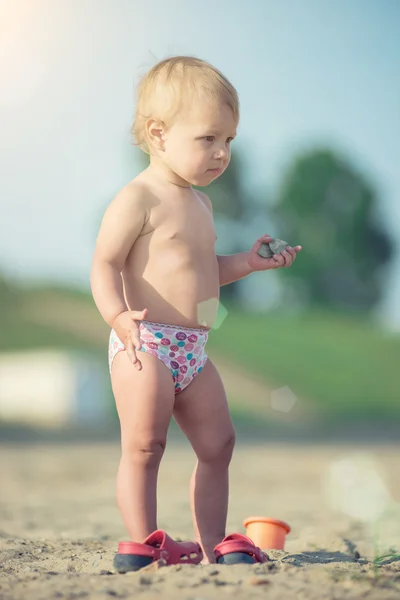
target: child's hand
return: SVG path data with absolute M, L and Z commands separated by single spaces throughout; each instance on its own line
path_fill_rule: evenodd
M 147 309 L 143 309 L 142 311 L 125 311 L 119 314 L 114 320 L 112 326 L 120 340 L 124 343 L 125 349 L 130 360 L 138 370 L 142 370 L 142 365 L 135 352 L 140 350 L 141 346 L 139 325 L 140 327 L 140 320 L 145 319 L 147 315 Z
M 289 246 L 279 254 L 275 254 L 270 258 L 261 257 L 258 252 L 262 244 L 271 242 L 273 238 L 267 234 L 259 238 L 248 253 L 248 263 L 252 271 L 259 271 L 279 268 L 280 267 L 286 268 L 290 267 L 296 258 L 297 253 L 303 248 L 300 245 L 293 248 Z

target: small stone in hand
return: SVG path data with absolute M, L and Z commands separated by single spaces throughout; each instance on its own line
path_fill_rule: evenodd
M 268 243 L 262 243 L 258 252 L 259 255 L 264 258 L 271 258 L 275 254 L 279 254 L 286 249 L 289 244 L 286 241 L 278 239 L 274 239 Z

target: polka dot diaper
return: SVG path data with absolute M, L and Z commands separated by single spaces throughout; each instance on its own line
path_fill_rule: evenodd
M 205 347 L 208 337 L 208 330 L 204 329 L 187 328 L 179 326 L 158 323 L 142 320 L 140 324 L 140 338 L 142 343 L 141 350 L 158 358 L 169 368 L 175 385 L 175 394 L 186 388 L 196 375 L 201 372 L 207 360 L 207 356 L 205 352 Z M 109 367 L 111 372 L 112 362 L 117 353 L 125 349 L 124 345 L 117 336 L 113 329 L 110 334 L 109 349 Z

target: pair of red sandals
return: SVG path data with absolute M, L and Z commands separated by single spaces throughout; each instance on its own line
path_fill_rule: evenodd
M 184 564 L 199 564 L 204 556 L 199 544 L 195 542 L 176 542 L 162 530 L 158 530 L 149 535 L 143 543 L 129 542 L 119 542 L 118 551 L 114 559 L 114 566 L 119 573 L 124 573 L 128 571 L 136 571 L 160 559 L 164 559 L 167 565 Z M 268 561 L 268 557 L 245 535 L 234 533 L 224 538 L 213 550 L 218 564 L 261 563 Z

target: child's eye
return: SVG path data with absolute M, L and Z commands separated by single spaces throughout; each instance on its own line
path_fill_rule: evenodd
M 213 142 L 215 139 L 215 137 L 213 136 L 205 136 L 204 139 L 209 142 Z
M 227 143 L 230 144 L 234 139 L 235 138 L 231 137 L 227 139 Z

